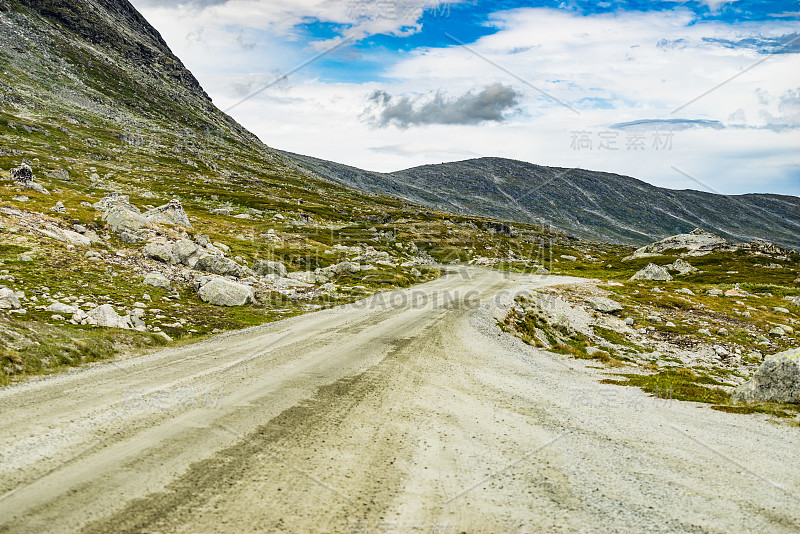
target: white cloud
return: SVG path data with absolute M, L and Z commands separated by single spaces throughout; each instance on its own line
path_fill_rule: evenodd
M 627 12 L 590 16 L 542 8 L 528 8 L 499 13 L 491 20 L 500 30 L 471 44 L 470 48 L 528 83 L 524 83 L 457 44 L 390 56 L 383 82 L 333 83 L 309 77 L 313 67 L 266 91 L 230 112 L 269 145 L 374 170 L 387 171 L 479 155 L 509 157 L 546 165 L 589 168 L 631 175 L 659 185 L 699 189 L 698 185 L 672 170 L 674 165 L 724 193 L 776 190 L 799 193 L 796 130 L 773 128 L 779 120 L 796 122 L 798 81 L 797 54 L 764 55 L 748 48 L 731 48 L 708 42 L 704 38 L 735 41 L 754 36 L 769 38 L 791 33 L 795 28 L 791 20 L 730 25 L 719 22 L 696 22 L 691 11 L 679 7 L 669 12 Z M 161 7 L 143 11 L 223 109 L 239 101 L 244 95 L 312 55 L 292 26 L 303 17 L 313 13 L 328 21 L 347 20 L 346 3 L 315 0 L 260 2 L 233 0 L 224 5 L 179 11 Z M 359 118 L 375 90 L 409 98 L 444 91 L 451 95 L 462 95 L 497 83 L 513 88 L 523 111 L 504 124 L 486 123 L 478 126 L 433 124 L 403 129 L 392 126 L 378 130 Z M 660 123 L 654 121 L 646 150 L 626 150 L 625 131 L 618 139 L 621 150 L 573 150 L 573 131 L 589 131 L 595 142 L 613 124 L 647 120 L 714 121 L 731 127 L 723 129 L 696 128 L 674 132 L 670 150 L 655 150 L 650 144 Z M 581 111 L 578 115 L 538 92 L 533 86 Z M 247 49 L 241 42 L 256 44 Z

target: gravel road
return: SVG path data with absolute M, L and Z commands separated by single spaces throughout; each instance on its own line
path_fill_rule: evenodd
M 597 383 L 609 370 L 535 350 L 497 329 L 494 319 L 503 317 L 515 291 L 573 282 L 577 279 L 513 275 L 474 268 L 451 273 L 431 283 L 344 306 L 217 337 L 198 344 L 96 366 L 0 390 L 0 532 L 488 532 L 800 532 L 800 429 L 772 423 L 765 417 L 726 414 L 698 404 L 655 399 L 636 389 Z

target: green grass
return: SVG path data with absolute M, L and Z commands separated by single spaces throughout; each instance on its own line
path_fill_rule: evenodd
M 730 399 L 730 394 L 723 390 L 713 386 L 725 385 L 724 384 L 706 375 L 696 373 L 689 369 L 666 369 L 650 375 L 628 374 L 620 374 L 626 380 L 606 379 L 601 381 L 602 383 L 638 387 L 646 392 L 652 393 L 655 397 L 715 404 L 719 405 L 728 403 Z

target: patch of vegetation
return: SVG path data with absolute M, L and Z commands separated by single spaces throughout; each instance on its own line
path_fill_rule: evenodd
M 648 375 L 632 374 L 621 374 L 627 380 L 606 379 L 601 381 L 602 383 L 637 387 L 660 398 L 707 403 L 718 405 L 729 403 L 730 393 L 717 387 L 708 386 L 720 386 L 724 384 L 706 375 L 696 373 L 687 368 L 662 370 L 655 374 Z

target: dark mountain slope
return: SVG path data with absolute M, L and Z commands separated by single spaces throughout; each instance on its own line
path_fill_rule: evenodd
M 523 222 L 552 225 L 586 239 L 614 241 L 633 244 L 644 244 L 661 238 L 701 227 L 736 241 L 748 241 L 754 238 L 761 238 L 794 248 L 800 248 L 800 197 L 760 194 L 728 196 L 689 190 L 678 191 L 657 187 L 627 176 L 586 170 L 545 167 L 524 162 L 499 158 L 484 158 L 419 167 L 386 174 L 365 171 L 305 156 L 291 155 L 296 161 L 325 179 L 375 193 L 396 195 L 416 203 L 447 210 Z

